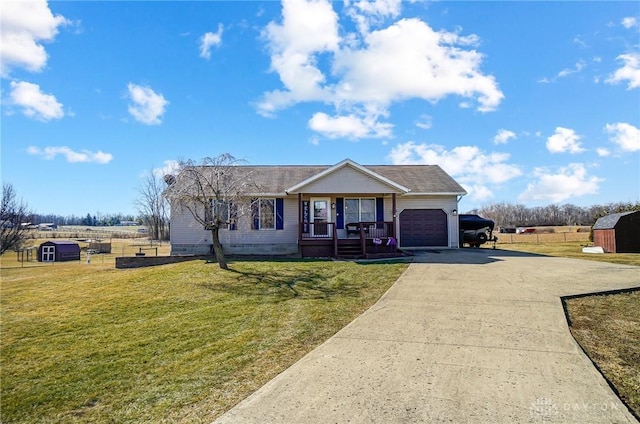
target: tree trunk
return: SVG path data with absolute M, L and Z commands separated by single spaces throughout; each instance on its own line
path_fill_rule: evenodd
M 215 225 L 211 230 L 213 248 L 215 256 L 220 268 L 226 270 L 228 269 L 225 256 L 223 251 L 222 246 L 219 240 L 219 226 Z

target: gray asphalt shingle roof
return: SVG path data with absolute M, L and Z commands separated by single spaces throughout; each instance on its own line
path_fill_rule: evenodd
M 437 165 L 363 165 L 363 167 L 411 190 L 411 193 L 422 193 L 435 194 L 440 193 L 453 194 L 465 194 L 466 192 L 458 183 Z M 239 167 L 252 175 L 252 179 L 257 182 L 265 193 L 283 193 L 288 189 L 333 166 L 304 165 L 300 166 L 289 165 L 281 166 L 243 166 Z
M 629 212 L 617 213 L 612 214 L 599 218 L 596 222 L 593 227 L 594 230 L 601 229 L 614 229 L 621 217 L 625 216 L 630 214 L 637 213 L 637 211 L 633 211 Z

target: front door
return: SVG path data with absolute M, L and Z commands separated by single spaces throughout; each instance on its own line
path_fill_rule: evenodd
M 331 221 L 331 204 L 329 198 L 311 198 L 312 210 L 312 220 L 313 224 L 311 230 L 312 236 L 326 237 L 330 235 L 328 223 Z

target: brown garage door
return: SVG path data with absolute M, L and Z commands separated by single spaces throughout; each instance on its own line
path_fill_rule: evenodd
M 403 247 L 419 247 L 438 246 L 440 247 L 448 245 L 448 238 L 447 217 L 445 212 L 440 209 L 407 209 L 400 212 L 400 245 Z

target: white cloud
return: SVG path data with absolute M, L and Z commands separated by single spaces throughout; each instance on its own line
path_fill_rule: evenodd
M 151 88 L 129 83 L 127 87 L 129 97 L 132 102 L 129 106 L 128 111 L 137 121 L 149 125 L 160 125 L 162 116 L 169 102 L 160 94 L 155 93 Z
M 336 58 L 333 71 L 342 78 L 336 89 L 336 97 L 342 102 L 353 102 L 370 103 L 386 106 L 395 101 L 416 98 L 434 103 L 449 95 L 458 95 L 468 100 L 477 98 L 479 110 L 484 112 L 494 110 L 504 97 L 492 76 L 483 75 L 479 69 L 483 56 L 475 50 L 465 50 L 460 46 L 465 38 L 455 33 L 436 32 L 425 23 L 417 19 L 403 19 L 384 29 L 370 33 L 364 39 L 366 47 L 362 49 L 343 49 Z
M 421 115 L 417 121 L 415 123 L 416 126 L 422 129 L 429 130 L 432 126 L 432 117 L 428 115 Z
M 311 129 L 330 138 L 343 138 L 356 139 L 365 137 L 378 138 L 390 137 L 393 125 L 388 123 L 380 123 L 370 115 L 364 117 L 360 117 L 353 114 L 348 115 L 331 117 L 324 113 L 318 112 L 312 116 L 308 124 Z
M 53 14 L 44 0 L 33 0 L 31 1 L 3 1 L 0 16 L 0 73 L 3 77 L 7 77 L 13 68 L 22 68 L 32 72 L 39 72 L 45 67 L 48 57 L 45 49 L 41 42 L 52 42 L 58 32 L 58 28 L 69 23 L 63 16 Z
M 629 29 L 638 25 L 638 22 L 636 18 L 634 17 L 626 17 L 622 19 L 621 23 L 625 28 Z
M 214 33 L 212 32 L 208 32 L 203 35 L 200 40 L 200 57 L 209 60 L 211 55 L 210 54 L 210 50 L 213 46 L 217 47 L 221 45 L 222 41 L 223 25 L 219 23 L 218 27 L 218 31 Z
M 535 181 L 529 184 L 527 188 L 518 198 L 522 201 L 534 201 L 558 203 L 568 199 L 578 197 L 589 194 L 597 194 L 599 189 L 599 184 L 605 180 L 594 176 L 588 176 L 586 168 L 583 164 L 577 163 L 572 163 L 565 167 L 561 167 L 554 173 L 544 168 L 535 168 L 534 173 Z
M 509 130 L 504 129 L 500 129 L 497 133 L 493 140 L 494 144 L 505 144 L 511 139 L 512 139 L 516 138 L 516 134 L 513 132 Z
M 604 148 L 597 148 L 596 151 L 599 157 L 606 157 L 610 156 L 611 152 L 608 149 Z
M 612 124 L 606 124 L 605 129 L 607 133 L 611 134 L 610 141 L 618 145 L 622 150 L 631 152 L 640 151 L 640 129 L 628 123 L 616 123 Z
M 585 48 L 589 47 L 587 43 L 583 40 L 581 35 L 578 35 L 574 37 L 573 42 L 578 45 L 584 48 Z
M 561 77 L 566 77 L 570 75 L 575 73 L 579 73 L 586 65 L 586 64 L 582 59 L 575 64 L 574 68 L 566 68 L 561 71 L 558 73 L 558 77 L 563 78 Z
M 283 21 L 281 25 L 271 21 L 261 35 L 267 40 L 271 56 L 271 69 L 278 73 L 285 89 L 265 93 L 264 98 L 258 106 L 258 111 L 264 115 L 271 115 L 279 109 L 290 106 L 296 102 L 328 99 L 320 86 L 325 80 L 325 76 L 317 67 L 315 54 L 337 50 L 340 40 L 338 34 L 338 18 L 332 7 L 331 3 L 325 0 L 282 0 L 283 7 L 282 11 Z
M 490 186 L 498 186 L 522 174 L 522 172 L 518 166 L 506 162 L 511 158 L 509 154 L 496 152 L 486 153 L 475 146 L 459 146 L 447 151 L 443 146 L 435 145 L 419 144 L 408 142 L 403 144 L 399 144 L 390 151 L 389 158 L 393 164 L 436 164 L 462 184 L 469 193 L 471 198 L 480 200 L 488 196 L 492 193 Z
M 20 82 L 12 81 L 10 83 L 11 91 L 10 96 L 12 104 L 22 107 L 24 115 L 42 121 L 48 121 L 52 119 L 61 119 L 64 115 L 63 106 L 53 95 L 43 93 L 37 84 L 21 81 Z
M 278 73 L 284 88 L 264 93 L 257 106 L 258 113 L 272 117 L 277 111 L 301 102 L 320 102 L 333 105 L 338 116 L 357 115 L 361 120 L 376 121 L 378 116 L 386 116 L 392 103 L 409 99 L 420 99 L 435 103 L 449 95 L 461 96 L 468 106 L 475 104 L 478 110 L 484 112 L 495 110 L 504 97 L 493 76 L 482 74 L 480 67 L 484 56 L 474 48 L 480 39 L 474 35 L 461 36 L 458 32 L 436 31 L 419 19 L 403 19 L 377 31 L 368 32 L 369 18 L 381 19 L 397 16 L 401 3 L 397 1 L 360 1 L 346 4 L 352 16 L 364 16 L 367 21 L 358 34 L 350 33 L 340 37 L 338 17 L 328 0 L 283 0 L 282 24 L 271 22 L 262 33 L 271 54 L 271 70 Z M 329 63 L 331 69 L 321 69 L 319 64 Z M 331 122 L 339 126 L 344 122 L 336 119 Z M 360 131 L 364 138 L 371 133 Z M 335 133 L 342 131 L 338 126 Z
M 401 6 L 401 0 L 359 0 L 352 2 L 346 0 L 345 3 L 347 6 L 347 13 L 354 21 L 357 25 L 360 33 L 365 33 L 369 32 L 370 26 L 381 24 L 385 18 L 395 18 L 400 14 Z
M 175 160 L 167 160 L 163 162 L 163 167 L 153 168 L 152 172 L 155 177 L 162 178 L 166 175 L 173 174 L 179 170 L 179 162 Z M 142 176 L 145 176 L 144 172 Z
M 569 152 L 573 154 L 579 153 L 584 151 L 579 141 L 581 137 L 575 133 L 574 129 L 570 129 L 561 127 L 557 127 L 554 134 L 547 139 L 546 148 L 552 153 L 558 153 Z
M 72 163 L 92 163 L 107 164 L 114 158 L 111 154 L 100 151 L 96 152 L 92 152 L 87 150 L 83 150 L 79 152 L 74 151 L 66 146 L 60 146 L 46 147 L 42 149 L 31 145 L 27 150 L 28 153 L 32 155 L 41 156 L 47 160 L 51 160 L 60 155 L 64 156 L 67 162 Z
M 624 81 L 628 81 L 628 89 L 640 88 L 640 53 L 629 53 L 620 55 L 616 58 L 620 61 L 624 62 L 624 66 L 618 69 L 604 81 L 607 83 L 612 84 L 616 84 Z

